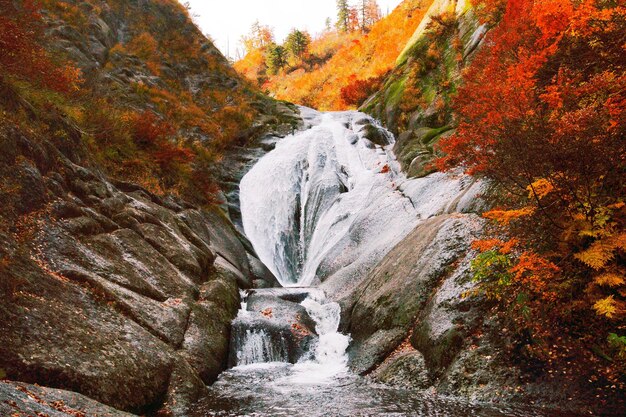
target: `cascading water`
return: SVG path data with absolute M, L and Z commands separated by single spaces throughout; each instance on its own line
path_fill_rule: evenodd
M 280 330 L 281 318 L 272 316 L 268 313 L 249 311 L 246 301 L 248 294 L 242 294 L 242 307 L 233 323 L 231 338 L 231 365 L 242 366 L 263 363 L 282 363 L 295 362 L 292 376 L 294 381 L 321 381 L 329 379 L 347 370 L 347 357 L 346 352 L 350 337 L 338 332 L 341 310 L 337 303 L 329 301 L 321 290 L 311 288 L 283 291 L 280 296 L 275 296 L 274 290 L 254 290 L 254 297 L 273 297 L 280 300 L 281 296 L 287 298 L 296 294 L 303 295 L 304 300 L 300 304 L 306 311 L 315 324 L 316 339 L 297 358 L 290 354 L 290 339 L 297 338 L 290 329 L 286 334 Z
M 426 218 L 447 212 L 464 210 L 482 189 L 464 176 L 436 173 L 420 179 L 408 179 L 402 174 L 390 148 L 394 138 L 382 130 L 374 139 L 370 132 L 377 129 L 375 121 L 359 112 L 322 113 L 301 107 L 307 130 L 282 139 L 275 149 L 260 159 L 241 182 L 240 195 L 244 229 L 260 258 L 286 288 L 257 290 L 242 298 L 242 307 L 232 326 L 230 363 L 233 367 L 221 375 L 192 416 L 232 416 L 251 415 L 263 417 L 362 416 L 494 416 L 544 416 L 534 410 L 512 410 L 473 405 L 413 391 L 382 386 L 349 372 L 347 350 L 350 338 L 338 331 L 341 313 L 339 304 L 333 301 L 358 284 L 360 279 L 398 242 Z M 315 285 L 323 281 L 318 288 L 301 288 Z
M 254 313 L 247 310 L 247 299 L 248 295 L 245 291 L 241 291 L 241 307 L 236 318 L 233 322 L 231 333 L 231 352 L 230 365 L 247 365 L 255 363 L 272 362 L 288 362 L 287 348 L 285 340 L 281 337 L 271 337 L 266 330 L 261 327 L 255 325 L 255 317 Z
M 273 151 L 264 156 L 244 177 L 240 185 L 240 197 L 244 228 L 258 255 L 284 286 L 312 286 L 331 275 L 360 275 L 383 257 L 386 252 L 415 227 L 420 220 L 450 209 L 449 205 L 472 187 L 467 177 L 436 174 L 421 179 L 409 180 L 402 173 L 389 145 L 394 144 L 393 136 L 378 126 L 377 121 L 359 112 L 320 113 L 302 107 L 302 113 L 313 127 L 281 140 Z

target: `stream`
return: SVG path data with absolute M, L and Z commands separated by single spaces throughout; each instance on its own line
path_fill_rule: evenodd
M 335 300 L 357 287 L 365 272 L 374 265 L 421 221 L 433 215 L 464 209 L 475 201 L 482 186 L 462 175 L 435 174 L 411 181 L 404 176 L 391 150 L 395 138 L 369 117 L 357 112 L 321 113 L 301 107 L 307 129 L 285 138 L 270 152 L 261 158 L 241 181 L 240 197 L 243 226 L 259 257 L 278 279 L 283 288 L 257 289 L 242 293 L 242 306 L 232 326 L 229 368 L 209 389 L 211 394 L 200 402 L 193 416 L 539 416 L 558 415 L 527 407 L 515 408 L 478 404 L 440 396 L 431 390 L 419 391 L 390 387 L 350 372 L 347 352 L 351 335 L 340 333 L 341 308 Z

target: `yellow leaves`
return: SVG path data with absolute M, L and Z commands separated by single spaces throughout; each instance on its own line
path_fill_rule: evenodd
M 612 272 L 608 272 L 597 276 L 594 279 L 594 283 L 601 286 L 614 287 L 618 287 L 625 284 L 626 280 L 624 276 L 620 274 Z
M 606 266 L 614 257 L 614 246 L 603 240 L 598 240 L 586 250 L 575 254 L 575 258 L 592 268 L 596 270 L 599 270 Z
M 537 209 L 533 207 L 528 206 L 520 209 L 514 210 L 494 210 L 484 213 L 483 216 L 484 217 L 502 224 L 507 225 L 512 221 L 523 217 L 527 217 L 533 214 Z
M 619 235 L 615 235 L 600 239 L 596 241 L 587 249 L 579 253 L 575 254 L 575 258 L 597 271 L 605 267 L 609 262 L 615 258 L 617 248 L 618 249 L 626 250 L 626 232 Z
M 610 319 L 614 318 L 619 315 L 623 312 L 621 308 L 620 303 L 611 295 L 596 302 L 593 307 L 597 315 L 604 316 Z
M 540 200 L 544 198 L 554 190 L 554 187 L 551 182 L 543 178 L 542 178 L 532 183 L 526 188 L 529 193 L 529 199 L 533 199 L 535 197 Z

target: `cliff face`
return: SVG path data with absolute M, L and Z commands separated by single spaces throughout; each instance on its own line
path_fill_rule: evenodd
M 203 172 L 215 183 L 236 176 L 247 166 L 218 167 L 219 158 L 200 158 L 207 153 L 229 154 L 233 146 L 245 147 L 269 129 L 287 131 L 298 122 L 292 108 L 262 96 L 242 82 L 215 47 L 194 26 L 184 10 L 176 1 L 43 1 L 48 49 L 60 60 L 71 62 L 82 70 L 84 80 L 80 92 L 66 99 L 23 82 L 1 77 L 0 138 L 0 377 L 77 392 L 114 408 L 133 412 L 185 415 L 188 408 L 227 365 L 230 324 L 239 306 L 239 288 L 277 286 L 276 280 L 258 260 L 249 242 L 233 227 L 227 212 L 212 204 L 196 181 Z M 0 414 L 45 412 L 57 416 L 53 402 L 62 399 L 72 412 L 118 413 L 106 407 L 67 392 L 7 382 L 1 388 Z M 134 117 L 141 122 L 150 112 L 156 124 L 169 123 L 169 135 L 143 148 L 135 127 L 123 124 Z M 187 166 L 158 163 L 163 145 L 194 154 Z
M 451 98 L 455 94 L 462 70 L 486 33 L 487 28 L 476 20 L 469 4 L 464 1 L 439 0 L 434 2 L 396 62 L 396 67 L 386 80 L 382 89 L 366 101 L 362 106 L 362 110 L 380 119 L 386 127 L 396 134 L 397 140 L 394 150 L 405 171 L 412 177 L 421 177 L 433 171 L 429 164 L 434 155 L 433 147 L 442 136 L 451 134 L 454 126 L 454 117 L 451 107 Z
M 44 1 L 42 13 L 48 50 L 62 61 L 67 61 L 81 70 L 83 81 L 73 98 L 55 102 L 67 120 L 78 127 L 90 159 L 111 176 L 135 182 L 156 193 L 174 192 L 197 205 L 224 199 L 217 187 L 225 180 L 218 167 L 231 148 L 245 146 L 270 130 L 284 130 L 297 125 L 297 113 L 293 107 L 266 97 L 239 76 L 212 43 L 197 28 L 182 5 L 176 0 L 74 0 L 70 1 Z

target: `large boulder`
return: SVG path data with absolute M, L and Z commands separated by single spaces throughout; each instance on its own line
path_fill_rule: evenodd
M 413 350 L 402 352 L 392 356 L 384 362 L 373 372 L 372 376 L 378 380 L 387 384 L 404 388 L 426 388 L 430 386 L 431 382 L 423 355 L 419 351 Z
M 469 277 L 467 273 L 468 261 L 463 261 L 470 244 L 480 229 L 482 222 L 474 215 L 453 214 L 437 216 L 423 222 L 391 251 L 387 255 L 378 265 L 354 294 L 352 299 L 351 314 L 347 327 L 354 340 L 349 350 L 351 368 L 357 372 L 362 373 L 369 372 L 387 357 L 407 336 L 420 316 L 433 300 L 433 295 L 457 270 L 462 271 L 455 276 L 455 284 L 461 287 L 468 285 Z M 436 324 L 438 332 L 453 322 L 457 322 L 461 312 L 453 308 L 448 311 L 441 309 L 442 316 Z M 440 363 L 426 356 L 426 364 Z

